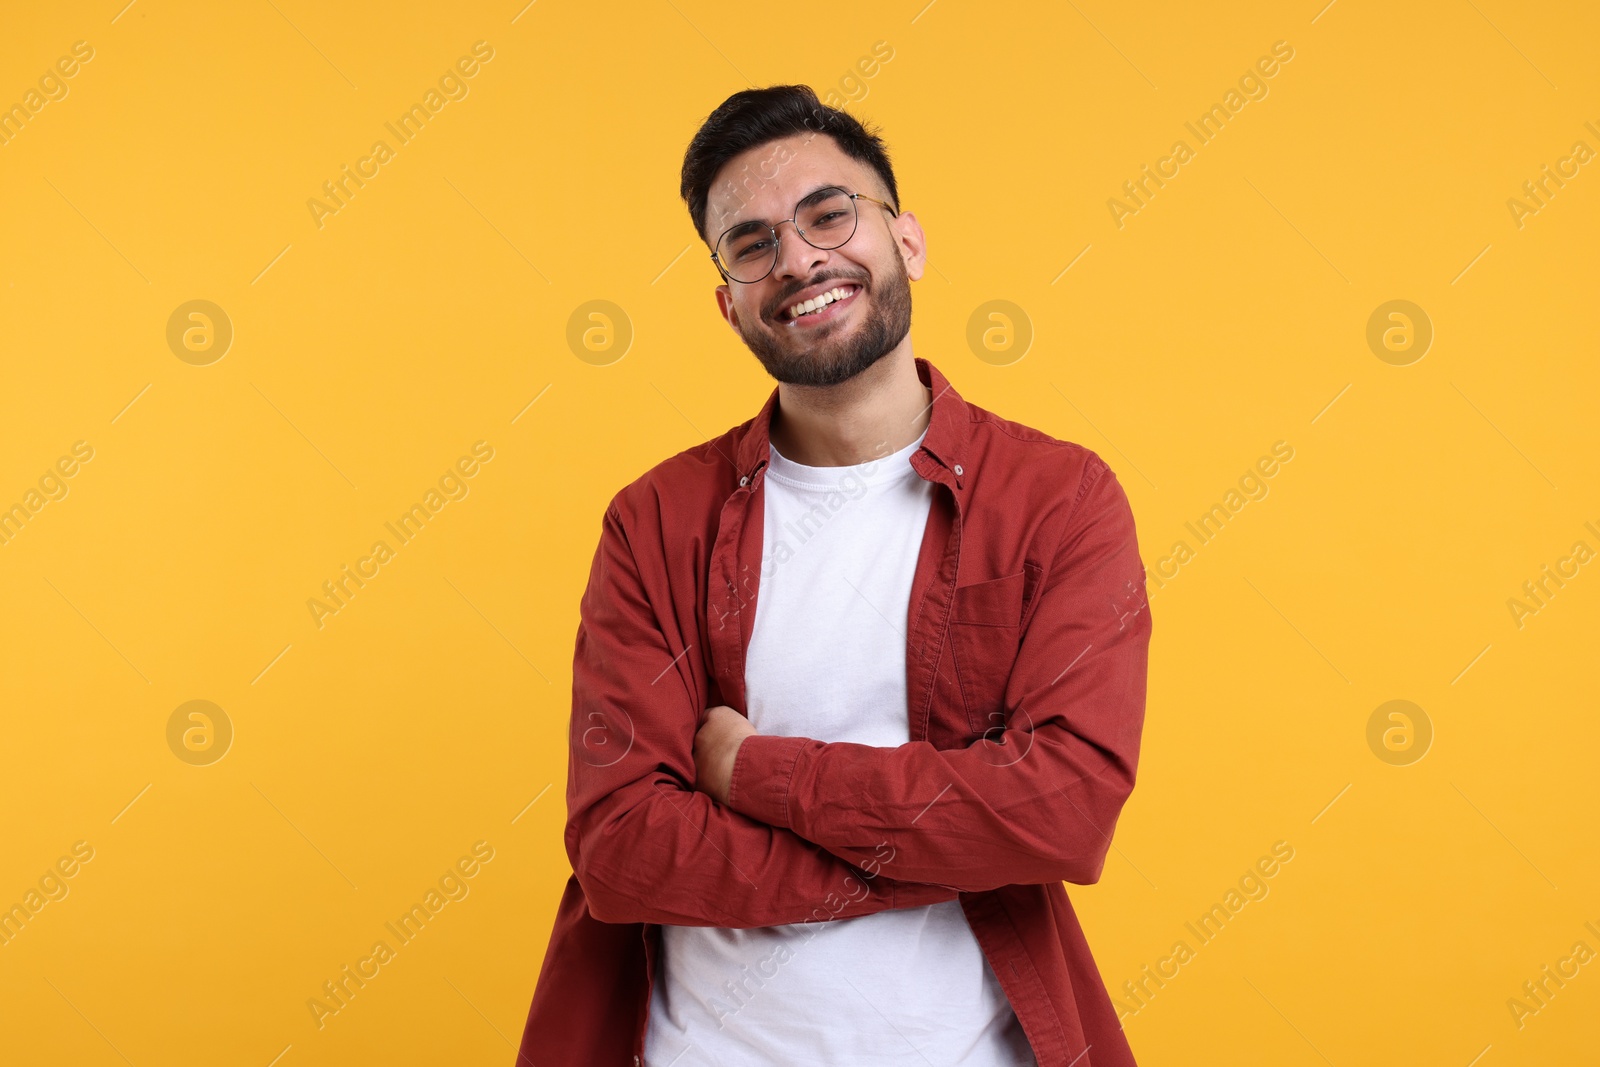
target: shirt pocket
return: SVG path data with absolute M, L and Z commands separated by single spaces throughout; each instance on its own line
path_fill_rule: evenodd
M 955 589 L 950 634 L 954 665 L 971 733 L 974 738 L 1005 725 L 1003 702 L 1005 690 L 1014 664 L 1020 640 L 1020 625 L 1025 603 L 1025 593 L 1031 593 L 1034 575 L 1027 569 L 1008 575 L 959 586 Z

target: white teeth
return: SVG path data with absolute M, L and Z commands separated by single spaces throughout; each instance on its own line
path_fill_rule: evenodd
M 843 298 L 853 292 L 855 287 L 851 286 L 845 286 L 832 289 L 788 309 L 787 315 L 791 319 L 814 312 L 832 302 Z

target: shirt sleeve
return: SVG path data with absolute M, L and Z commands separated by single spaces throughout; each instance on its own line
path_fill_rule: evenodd
M 966 748 L 940 750 L 924 740 L 887 748 L 793 737 L 751 735 L 742 742 L 733 770 L 729 806 L 774 826 L 788 828 L 847 860 L 858 862 L 887 839 L 896 877 L 975 893 L 1013 884 L 1098 881 L 1120 810 L 1133 788 L 1144 714 L 1151 619 L 1131 509 L 1118 479 L 1098 457 L 1091 458 L 1026 628 L 1006 688 L 1005 722 Z
M 699 670 L 699 651 L 667 638 L 615 502 L 607 509 L 581 607 L 574 659 L 565 847 L 592 916 L 601 921 L 745 928 L 844 918 L 956 899 L 948 888 L 894 880 L 882 873 L 889 850 L 868 845 L 859 858 L 846 861 L 787 829 L 763 823 L 720 804 L 694 787 L 693 740 L 704 713 L 693 671 Z M 659 602 L 666 603 L 665 577 L 655 587 Z

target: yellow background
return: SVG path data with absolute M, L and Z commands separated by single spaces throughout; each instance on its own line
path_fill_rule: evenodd
M 1280 439 L 1295 458 L 1154 596 L 1149 701 L 1140 774 L 1100 884 L 1070 890 L 1112 993 L 1154 963 L 1280 839 L 1295 859 L 1125 1025 L 1140 1063 L 1575 1065 L 1594 1055 L 1600 964 L 1591 962 L 1519 1029 L 1506 1003 L 1600 926 L 1594 674 L 1600 564 L 1590 563 L 1519 629 L 1506 603 L 1600 524 L 1594 427 L 1600 163 L 1591 162 L 1519 229 L 1506 202 L 1600 124 L 1599 19 L 1589 5 L 1299 3 L 1212 5 L 869 3 L 815 10 L 687 0 L 386 5 L 110 1 L 8 7 L 0 40 L 0 104 L 18 101 L 81 39 L 95 54 L 1 151 L 0 506 L 20 501 L 78 440 L 95 453 L 0 551 L 4 750 L 0 905 L 20 901 L 78 840 L 95 854 L 0 952 L 0 1060 L 86 1064 L 511 1063 L 567 867 L 561 842 L 572 636 L 602 509 L 615 490 L 656 462 L 753 415 L 773 384 L 713 310 L 714 275 L 676 191 L 683 148 L 704 115 L 738 88 L 803 80 L 882 126 L 934 267 L 915 287 L 914 343 L 971 401 L 1104 454 L 1130 494 L 1149 568 Z M 306 1005 L 479 840 L 495 851 L 456 900 L 320 1030 Z M 319 629 L 306 605 L 480 439 L 495 452 L 420 535 Z M 339 212 L 316 224 L 307 205 L 481 39 L 494 56 Z M 1395 298 L 1424 308 L 1436 337 L 1420 362 L 1392 367 L 1366 346 L 1368 316 Z M 1367 747 L 1368 718 L 1392 698 L 1422 707 L 1435 735 L 1421 761 L 1393 767 Z M 224 308 L 235 334 L 223 359 L 195 367 L 167 347 L 168 317 L 195 298 Z M 193 767 L 167 747 L 168 718 L 196 698 L 223 708 L 235 736 L 221 761 Z M 1026 356 L 986 363 L 966 344 L 969 317 L 986 300 L 1014 302 L 1034 330 Z M 1184 130 L 1281 39 L 1295 57 L 1204 147 Z M 633 337 L 621 359 L 569 346 L 568 318 L 592 299 L 622 308 Z M 1106 202 L 1182 137 L 1196 157 L 1119 229 Z M 880 40 L 893 59 L 851 79 Z

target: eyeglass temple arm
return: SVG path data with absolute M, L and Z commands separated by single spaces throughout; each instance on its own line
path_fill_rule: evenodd
M 892 216 L 897 217 L 900 213 L 895 207 L 886 202 L 864 194 L 856 193 L 850 195 L 856 199 L 865 199 L 884 207 L 890 211 Z

